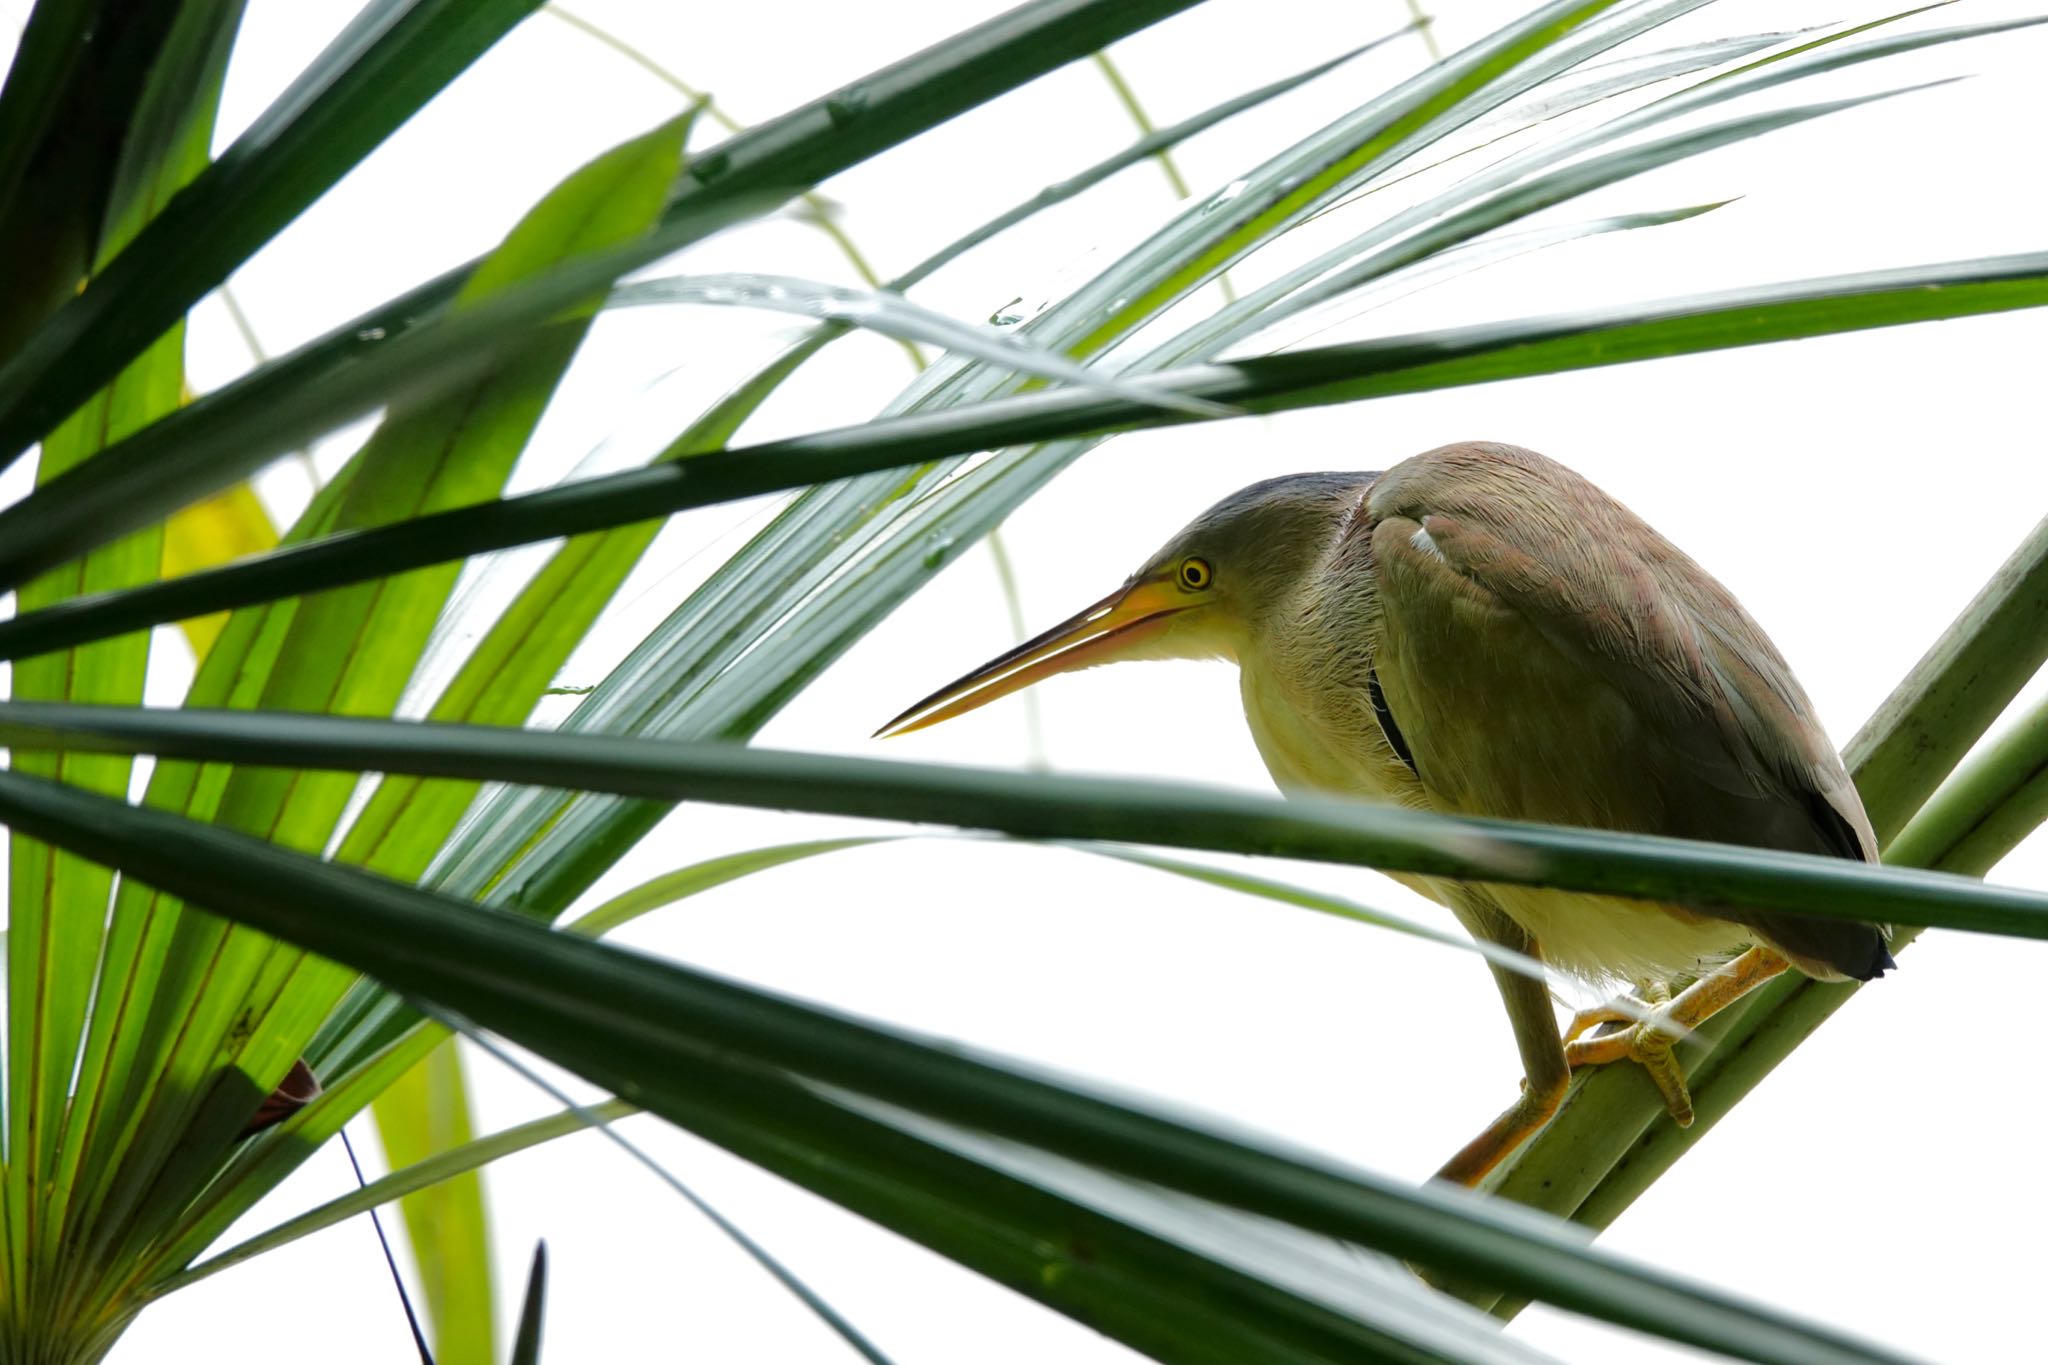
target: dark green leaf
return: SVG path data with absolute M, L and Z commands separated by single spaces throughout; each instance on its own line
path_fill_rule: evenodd
M 8 1008 L 9 1150 L 7 1196 L 26 1215 L 7 1220 L 11 1235 L 38 1239 L 35 1247 L 16 1246 L 14 1261 L 29 1279 L 53 1264 L 77 1182 L 55 1175 L 107 921 L 112 882 L 105 869 L 26 838 L 9 841 L 9 915 L 18 941 L 33 946 L 9 961 Z M 49 212 L 62 217 L 70 194 L 82 192 L 105 221 L 93 225 L 97 266 L 112 258 L 206 165 L 221 87 L 240 4 L 189 4 L 163 33 L 148 16 L 124 16 L 104 44 L 118 54 L 139 39 L 149 44 L 147 58 L 129 53 L 140 76 L 139 90 L 102 90 L 103 104 L 78 116 L 91 146 L 62 175 L 78 175 L 81 184 L 50 192 Z M 184 398 L 184 327 L 181 320 L 45 439 L 35 476 L 43 484 L 87 462 L 111 442 L 178 408 Z M 141 702 L 151 639 L 140 632 L 27 662 L 13 673 L 12 696 L 102 704 Z M 20 610 L 157 579 L 161 562 L 161 528 L 151 526 L 24 585 L 16 602 Z M 14 766 L 117 795 L 129 790 L 130 764 L 122 759 L 24 754 Z M 130 126 L 105 127 L 95 119 L 129 118 Z M 37 190 L 25 202 L 45 207 Z M 109 157 L 97 166 L 93 150 Z
M 546 1244 L 543 1240 L 537 1243 L 531 1264 L 520 1317 L 509 1365 L 540 1365 L 548 1266 Z
M 384 980 L 392 989 L 433 1002 L 719 1141 L 731 1111 L 785 1085 L 778 1073 L 817 1082 L 851 1098 L 850 1111 L 896 1108 L 1361 1245 L 1681 1341 L 1763 1362 L 1894 1361 L 1892 1354 L 1595 1251 L 1553 1223 L 1450 1187 L 1413 1188 L 1105 1097 L 1077 1084 L 1058 1084 L 1001 1063 L 534 924 L 520 917 L 372 877 L 235 833 L 8 772 L 0 775 L 0 815 L 9 824 Z
M 2048 894 L 1987 885 L 1964 878 L 1780 851 L 1578 828 L 1448 816 L 1385 805 L 1305 796 L 1292 799 L 1140 781 L 1033 774 L 751 749 L 728 745 L 331 716 L 85 707 L 0 702 L 0 742 L 19 749 L 101 750 L 296 768 L 404 772 L 592 791 L 671 802 L 685 800 L 989 829 L 1030 838 L 1110 840 L 1342 863 L 1461 879 L 1556 888 L 2048 938 Z
M 58 556 L 23 577 L 90 549 L 63 543 L 96 521 L 118 535 L 221 488 L 331 427 L 397 399 L 435 394 L 509 351 L 546 343 L 549 321 L 559 310 L 634 270 L 747 217 L 767 212 L 821 179 L 1198 0 L 1036 0 L 700 154 L 669 204 L 661 227 L 642 243 L 583 258 L 454 317 L 441 312 L 473 267 L 460 268 L 347 324 L 111 449 L 86 470 L 0 513 L 0 543 L 10 543 L 16 526 L 66 527 L 14 562 L 22 566 L 48 552 Z M 27 390 L 43 382 L 68 389 L 97 369 L 67 363 L 70 347 L 89 345 L 115 367 L 156 334 L 134 337 L 135 319 L 79 337 L 90 292 L 65 310 L 12 367 L 0 371 L 0 448 L 39 435 L 52 400 Z M 460 0 L 418 0 L 419 5 L 461 9 Z M 13 569 L 0 556 L 0 582 Z
M 261 246 L 538 5 L 541 0 L 375 0 L 230 148 L 103 271 L 0 368 L 0 466 L 13 459 L 105 383 Z M 161 12 L 174 7 L 159 3 L 143 8 Z
M 0 362 L 13 355 L 28 335 L 73 295 L 94 269 L 121 160 L 132 131 L 150 132 L 152 123 L 136 117 L 146 89 L 167 51 L 174 62 L 184 53 L 166 42 L 182 12 L 185 31 L 217 25 L 230 32 L 240 15 L 240 0 L 195 0 L 182 6 L 145 0 L 44 0 L 36 5 L 11 61 L 0 97 L 0 259 L 7 262 L 7 287 L 0 295 Z M 95 381 L 78 398 L 100 387 Z

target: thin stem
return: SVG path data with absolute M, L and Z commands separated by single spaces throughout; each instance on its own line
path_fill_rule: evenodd
M 1027 625 L 1022 608 L 1019 581 L 1000 526 L 990 531 L 985 540 L 997 575 L 1000 591 L 1006 607 L 1013 635 L 1019 643 L 1028 637 Z M 1028 766 L 1041 770 L 1049 769 L 1050 765 L 1046 749 L 1042 713 L 1037 692 L 1027 688 L 1023 694 Z
M 396 1289 L 413 1339 L 423 1365 L 434 1365 L 434 1361 L 412 1301 L 406 1290 L 388 1238 L 378 1213 L 372 1208 L 370 1217 L 392 1281 Z M 342 1144 L 360 1190 L 367 1186 L 367 1180 L 345 1129 L 341 1133 Z
M 1133 89 L 1107 52 L 1098 52 L 1092 58 L 1142 136 L 1150 137 L 1156 129 Z M 1191 190 L 1169 149 L 1162 148 L 1152 155 L 1177 196 L 1184 199 L 1191 196 Z
M 890 1359 L 855 1326 L 755 1240 L 631 1140 L 619 1133 L 597 1107 L 583 1106 L 507 1050 L 474 1023 L 421 1001 L 414 1002 L 421 1012 L 468 1039 L 474 1045 L 581 1118 L 669 1186 L 818 1317 L 870 1365 L 892 1365 Z
M 701 107 L 703 115 L 730 134 L 741 134 L 748 127 L 720 108 L 712 95 L 690 84 L 639 49 L 600 26 L 560 6 L 550 3 L 541 10 L 607 47 Z M 817 228 L 835 243 L 860 279 L 870 288 L 880 289 L 883 282 L 866 257 L 833 218 L 838 206 L 813 190 L 798 196 L 805 210 L 798 218 Z M 915 342 L 905 340 L 898 342 L 921 371 L 928 362 Z
M 269 362 L 272 357 L 260 340 L 251 322 L 230 284 L 223 283 L 216 292 L 237 332 L 256 365 L 260 366 Z M 309 448 L 302 447 L 293 453 L 314 492 L 319 490 L 323 482 L 316 462 Z
M 1434 31 L 1435 17 L 1425 12 L 1419 0 L 1405 0 L 1416 30 L 1423 43 L 1432 63 L 1442 62 L 1444 56 Z
M 1132 87 L 1107 52 L 1097 52 L 1093 59 L 1139 132 L 1142 139 L 1155 136 L 1157 130 Z M 1185 199 L 1191 196 L 1190 188 L 1169 148 L 1162 146 L 1152 156 L 1161 168 L 1178 199 Z M 1217 283 L 1226 303 L 1234 302 L 1238 294 L 1225 271 L 1218 276 Z

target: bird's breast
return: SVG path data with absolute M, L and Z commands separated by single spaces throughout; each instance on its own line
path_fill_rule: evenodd
M 1367 679 L 1326 676 L 1314 679 L 1292 678 L 1263 659 L 1241 659 L 1241 697 L 1251 735 L 1274 782 L 1285 792 L 1315 792 L 1423 807 L 1427 802 L 1414 774 L 1385 739 L 1373 714 Z

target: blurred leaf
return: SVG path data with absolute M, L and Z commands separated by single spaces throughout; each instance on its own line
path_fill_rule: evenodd
M 470 1169 L 404 1195 L 401 1207 L 430 1322 L 435 1365 L 492 1365 L 496 1361 L 493 1280 L 488 1228 L 481 1179 Z M 411 1167 L 471 1143 L 475 1137 L 464 1064 L 451 1038 L 377 1097 L 373 1109 L 388 1165 L 394 1170 Z
M 392 883 L 237 833 L 32 778 L 0 773 L 0 818 L 367 973 L 467 1018 L 723 1143 L 732 1121 L 770 1095 L 788 1096 L 783 1073 L 845 1096 L 840 1131 L 869 1128 L 862 1115 L 905 1111 L 1360 1244 L 1660 1335 L 1755 1360 L 1792 1362 L 1900 1360 L 1894 1354 L 1596 1251 L 1558 1225 L 1453 1188 L 1414 1188 L 1178 1120 L 983 1058 L 541 926 L 521 917 Z
M 250 484 L 239 484 L 179 512 L 169 519 L 164 527 L 161 570 L 165 579 L 180 576 L 276 548 L 280 535 Z M 203 658 L 228 621 L 225 611 L 180 622 L 195 655 Z

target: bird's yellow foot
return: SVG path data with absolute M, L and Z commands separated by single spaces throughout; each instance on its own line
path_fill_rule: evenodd
M 1677 1017 L 1667 988 L 1653 982 L 1644 990 L 1645 999 L 1614 1003 L 1578 1013 L 1564 1038 L 1566 1060 L 1573 1071 L 1583 1066 L 1603 1064 L 1627 1058 L 1642 1066 L 1657 1087 L 1672 1118 L 1680 1127 L 1689 1127 L 1694 1119 L 1693 1104 L 1673 1045 L 1687 1028 Z M 1589 1029 L 1605 1024 L 1621 1024 L 1625 1026 L 1590 1038 L 1582 1037 Z

